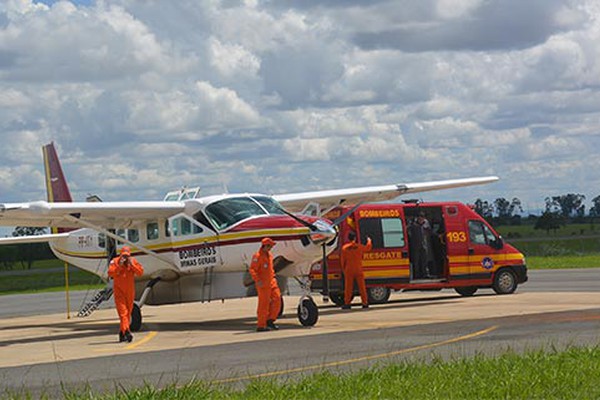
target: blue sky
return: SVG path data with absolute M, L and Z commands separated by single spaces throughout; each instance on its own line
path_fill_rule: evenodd
M 0 4 L 0 138 L 4 150 L 0 156 L 0 202 L 32 201 L 45 198 L 40 147 L 54 140 L 76 200 L 94 192 L 106 200 L 153 200 L 182 185 L 201 186 L 205 194 L 252 191 L 278 193 L 491 175 L 499 175 L 502 181 L 493 185 L 422 195 L 423 199 L 472 201 L 477 198 L 520 197 L 527 211 L 542 207 L 545 196 L 573 193 L 586 194 L 588 200 L 600 194 L 600 131 L 600 5 L 594 0 L 379 0 L 375 1 L 245 0 L 155 2 L 138 0 L 60 1 L 6 0 Z

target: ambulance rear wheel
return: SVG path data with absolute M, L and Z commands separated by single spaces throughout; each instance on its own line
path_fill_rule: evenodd
M 304 298 L 298 306 L 298 318 L 300 322 L 303 326 L 314 326 L 318 319 L 318 307 L 311 298 Z
M 329 293 L 329 297 L 333 303 L 337 306 L 341 306 L 344 305 L 344 295 L 343 293 L 333 292 L 331 293 Z
M 517 283 L 516 276 L 512 270 L 508 268 L 504 268 L 496 272 L 494 279 L 492 287 L 494 291 L 498 294 L 510 294 L 514 292 L 517 287 Z
M 456 286 L 455 291 L 462 296 L 467 297 L 473 296 L 478 289 L 477 287 L 473 286 L 468 286 L 464 287 L 457 287 Z
M 134 303 L 132 311 L 130 325 L 130 329 L 132 332 L 136 332 L 140 330 L 141 328 L 142 321 L 142 317 L 141 310 L 138 304 Z
M 391 292 L 389 288 L 383 287 L 371 287 L 367 289 L 368 298 L 369 304 L 383 304 L 388 302 Z

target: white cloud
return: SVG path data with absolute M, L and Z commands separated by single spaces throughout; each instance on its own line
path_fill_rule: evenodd
M 4 150 L 0 156 L 0 202 L 44 197 L 40 145 L 55 140 L 76 196 L 82 198 L 91 191 L 106 199 L 157 198 L 182 185 L 200 185 L 207 194 L 224 190 L 280 192 L 493 174 L 499 174 L 504 182 L 484 190 L 456 192 L 452 195 L 480 197 L 488 193 L 537 201 L 553 191 L 592 191 L 600 179 L 593 176 L 600 140 L 600 6 L 593 0 L 523 2 L 516 0 L 450 0 L 351 2 L 174 1 L 102 0 L 84 6 L 64 0 L 48 6 L 27 0 L 8 0 L 0 3 L 0 136 Z

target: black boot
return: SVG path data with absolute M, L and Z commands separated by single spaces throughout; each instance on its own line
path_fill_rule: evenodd
M 119 334 L 119 342 L 123 342 L 126 341 L 125 335 L 124 333 L 120 331 Z
M 132 342 L 133 338 L 133 336 L 129 330 L 124 333 L 125 339 L 128 342 Z
M 267 321 L 267 325 L 270 329 L 274 330 L 278 330 L 279 328 L 274 322 L 273 320 L 269 320 Z

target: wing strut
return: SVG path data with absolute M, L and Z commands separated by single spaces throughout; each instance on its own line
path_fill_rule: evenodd
M 165 258 L 153 251 L 130 241 L 111 232 L 101 227 L 96 225 L 80 219 L 73 215 L 68 215 L 64 217 L 70 221 L 71 221 L 84 226 L 85 227 L 90 228 L 102 233 L 111 238 L 119 242 L 127 244 L 133 248 L 138 249 L 147 254 L 167 264 L 177 271 L 177 266 L 171 261 Z

